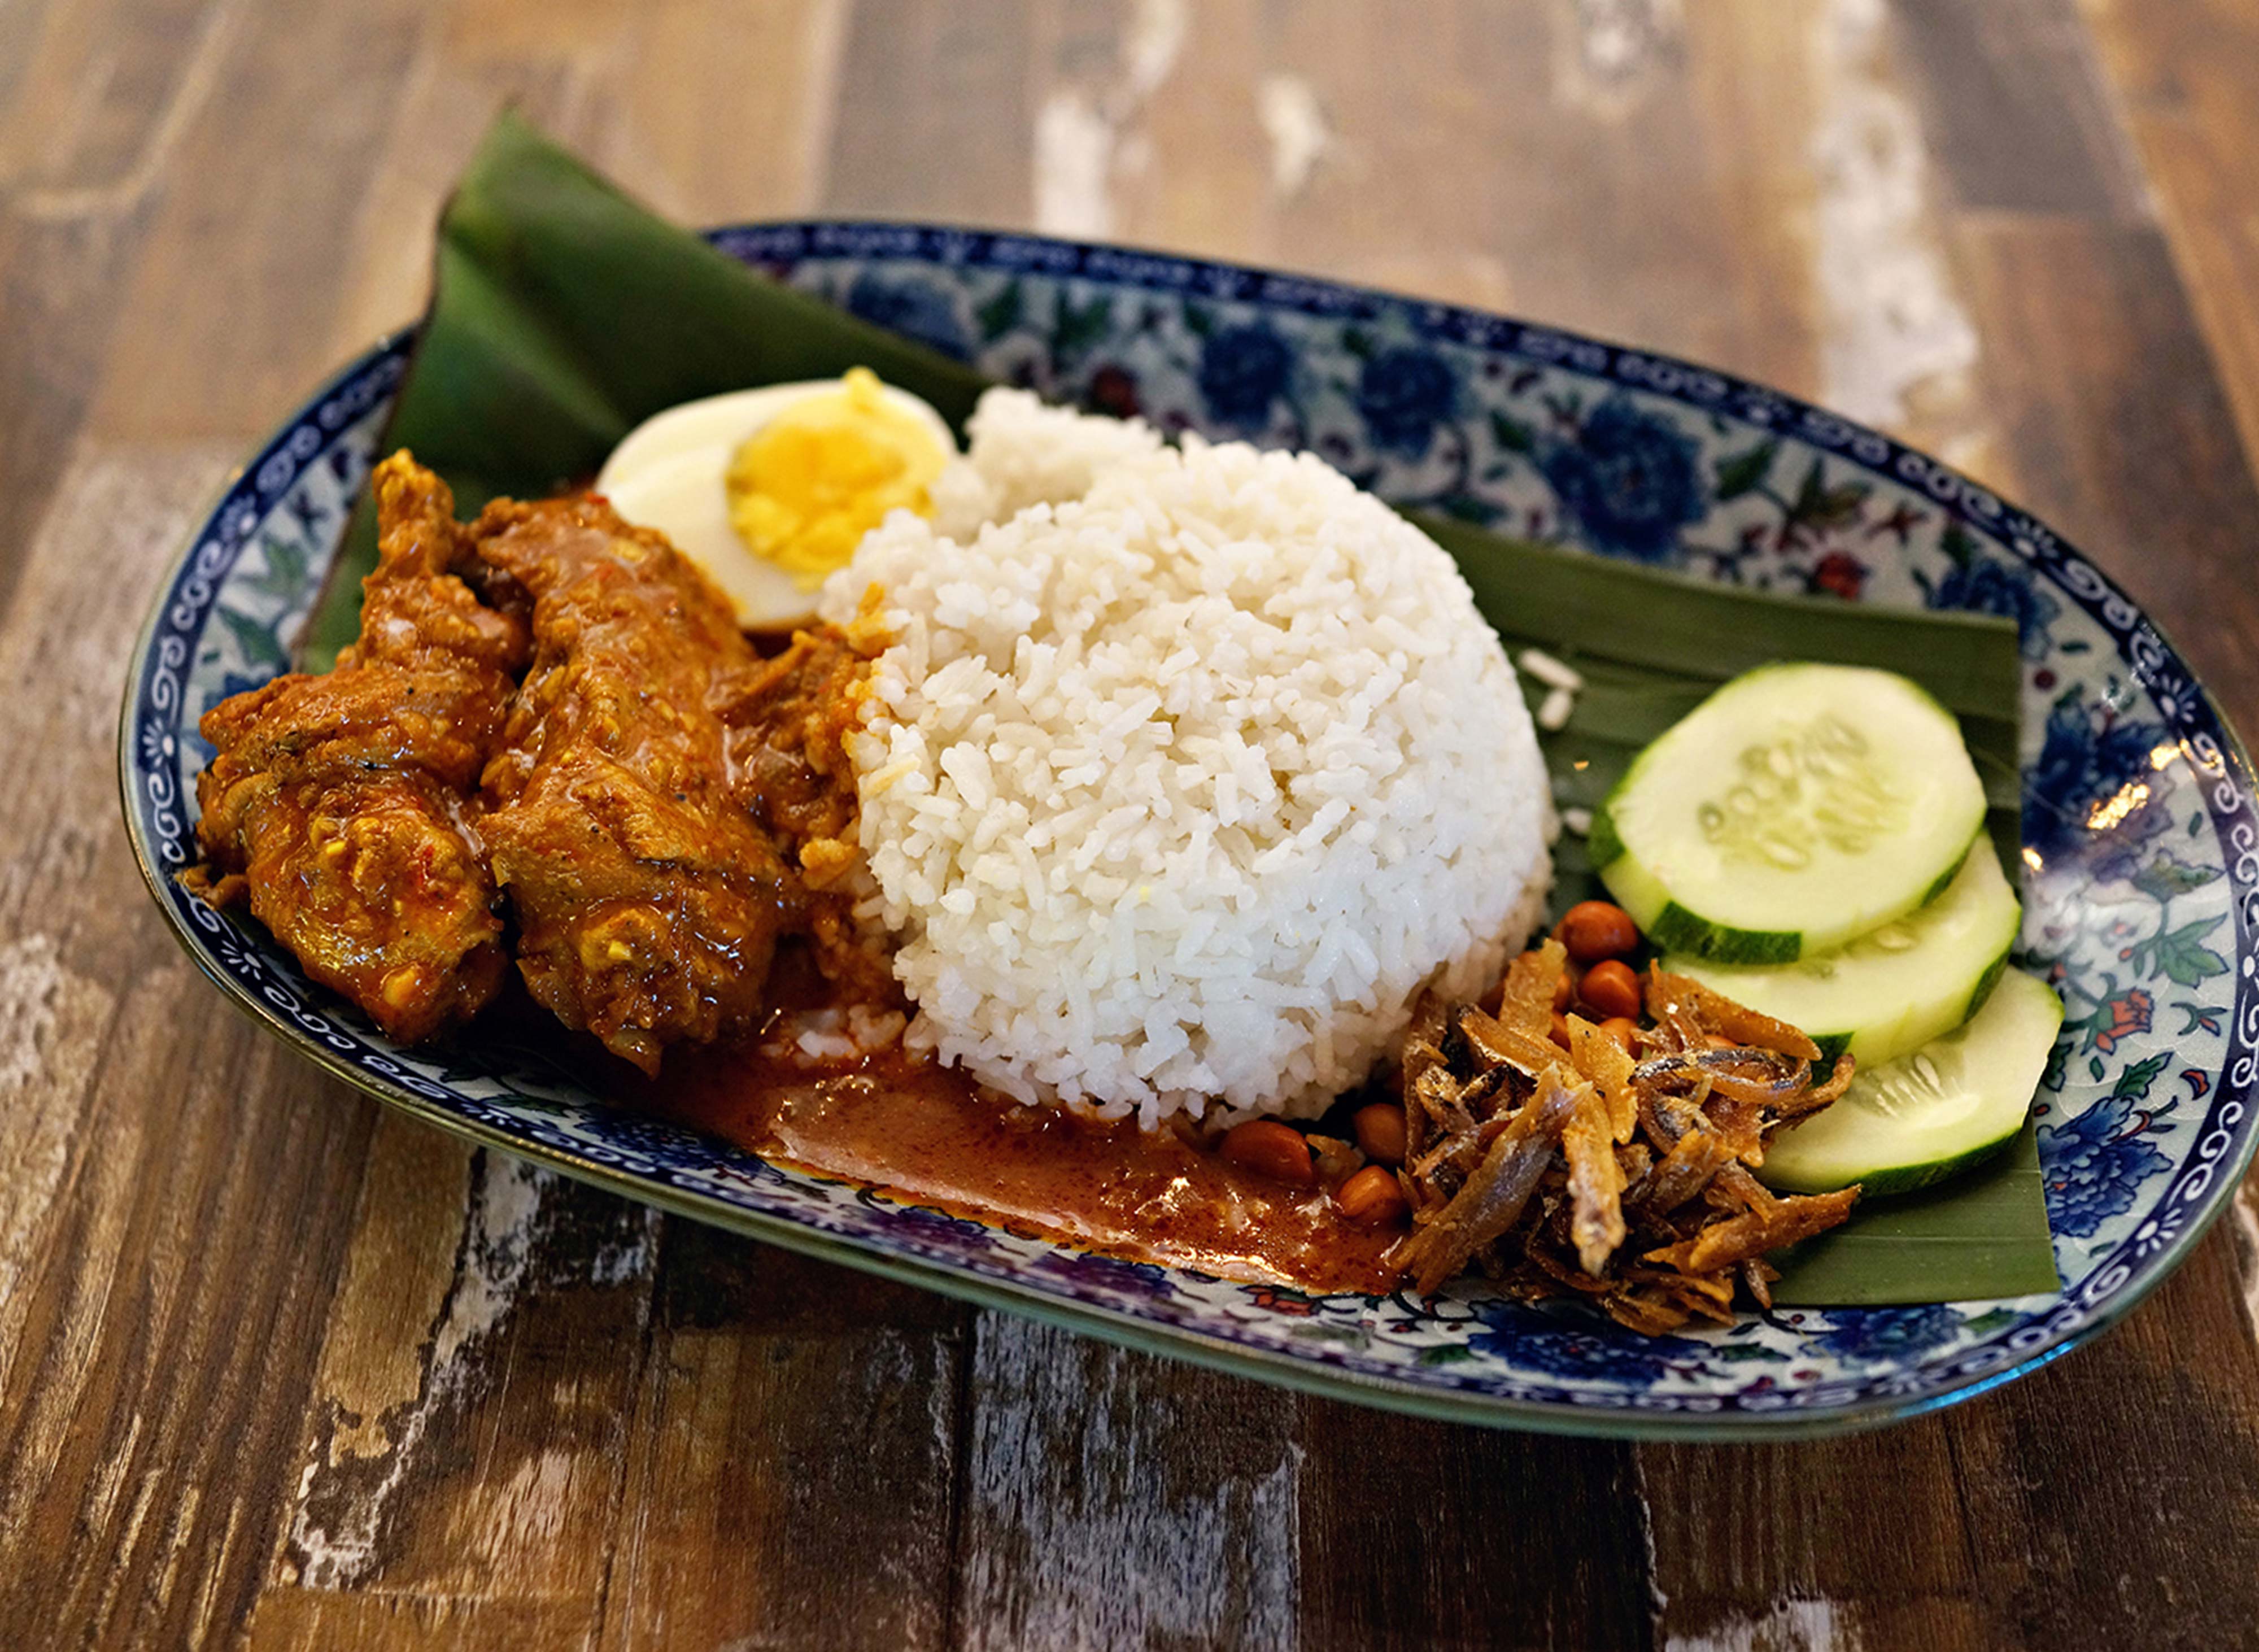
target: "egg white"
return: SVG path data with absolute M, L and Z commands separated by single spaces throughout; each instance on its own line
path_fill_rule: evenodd
M 776 630 L 813 619 L 819 593 L 800 589 L 788 573 L 755 556 L 738 537 L 731 523 L 725 480 L 732 458 L 743 443 L 793 404 L 811 395 L 840 392 L 839 379 L 770 386 L 720 395 L 664 409 L 631 431 L 608 459 L 595 486 L 628 522 L 660 531 L 714 580 L 730 601 L 742 627 Z M 889 406 L 924 424 L 947 456 L 958 452 L 954 436 L 938 413 L 921 398 L 891 385 L 880 386 Z

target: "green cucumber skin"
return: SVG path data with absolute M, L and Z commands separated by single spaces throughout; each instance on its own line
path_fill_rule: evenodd
M 1848 1050 L 1853 1035 L 1848 1031 L 1819 1035 L 1808 1035 L 1819 1050 L 1821 1064 L 1832 1065 Z
M 1587 851 L 1590 863 L 1597 872 L 1602 872 L 1623 856 L 1625 850 L 1607 806 L 1605 802 L 1593 810 L 1591 826 L 1586 835 Z
M 1963 1023 L 1974 1018 L 1984 1007 L 1999 984 L 2009 966 L 2014 943 L 2013 939 L 1988 967 L 1975 985 L 1962 1017 Z
M 1862 1200 L 1888 1198 L 1921 1191 L 1964 1173 L 2006 1151 L 2019 1138 L 2029 1120 L 2028 1110 L 2023 1121 L 1997 1141 L 1958 1157 L 1923 1165 L 1872 1175 L 1854 1185 L 1860 1188 Z
M 1802 955 L 1803 937 L 1799 933 L 1745 930 L 1712 923 L 1673 901 L 1667 903 L 1650 926 L 1648 937 L 1652 944 L 1664 952 L 1684 950 L 1726 965 L 1772 965 L 1793 963 Z
M 1942 896 L 1960 873 L 1963 862 L 1957 861 L 1940 875 L 1922 895 L 1913 909 L 1919 910 L 1930 905 Z M 1970 846 L 1963 851 L 1963 860 L 1973 850 L 1974 841 L 1973 837 Z M 1984 828 L 1980 822 L 1978 835 L 1983 835 Z

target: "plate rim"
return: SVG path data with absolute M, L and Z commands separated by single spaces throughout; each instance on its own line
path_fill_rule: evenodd
M 1798 1410 L 1655 1411 L 1528 1399 L 1451 1387 L 1431 1387 L 1300 1357 L 917 1256 L 606 1166 L 549 1142 L 528 1139 L 449 1109 L 343 1057 L 215 966 L 203 938 L 186 922 L 136 809 L 135 719 L 160 620 L 207 528 L 246 474 L 256 474 L 317 407 L 393 355 L 410 361 L 419 322 L 386 333 L 324 378 L 214 489 L 156 580 L 126 663 L 118 725 L 118 792 L 135 865 L 174 941 L 240 1012 L 324 1072 L 417 1120 L 630 1199 L 807 1255 L 1140 1350 L 1303 1392 L 1437 1420 L 1573 1436 L 1666 1440 L 1774 1440 L 1842 1435 L 1904 1421 L 1978 1397 L 2060 1358 L 2112 1328 L 2181 1267 L 2233 1200 L 2259 1146 L 2259 1128 L 2248 1131 L 2197 1214 L 2131 1279 L 2080 1323 L 2016 1360 L 1912 1399 L 1885 1395 Z M 2038 517 L 1922 451 L 1786 393 L 1709 367 L 1574 331 L 1318 276 L 1149 249 L 910 220 L 789 218 L 726 224 L 700 232 L 717 251 L 751 261 L 731 239 L 788 236 L 988 239 L 1076 254 L 1077 268 L 1040 271 L 1070 280 L 1091 255 L 1142 260 L 1245 285 L 1241 292 L 1186 288 L 1223 301 L 1267 302 L 1257 288 L 1267 280 L 1301 283 L 1338 300 L 1414 307 L 1428 324 L 1468 328 L 1461 343 L 1508 349 L 1532 334 L 1718 381 L 1728 392 L 1780 408 L 1787 436 L 1806 417 L 1884 443 L 1886 454 L 1911 454 L 1956 485 L 1960 497 L 1935 501 L 1943 509 L 1972 521 L 1960 502 L 1972 493 L 2042 530 L 2065 555 L 2076 558 L 2179 662 L 2220 734 L 2220 758 L 2255 804 L 2252 761 L 2241 735 L 2165 629 L 2113 578 Z M 881 256 L 866 249 L 810 247 L 806 256 Z M 1133 276 L 1115 271 L 1104 278 L 1135 286 Z

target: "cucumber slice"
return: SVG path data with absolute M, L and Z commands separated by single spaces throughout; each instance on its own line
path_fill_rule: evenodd
M 1807 1122 L 1783 1129 L 1771 1140 L 1759 1176 L 1768 1186 L 1789 1193 L 1821 1193 L 1859 1182 L 1869 1197 L 1925 1187 L 1978 1163 L 2011 1142 L 2021 1129 L 2063 1017 L 2062 1002 L 2049 986 L 2020 972 L 2008 971 L 1974 1020 L 1905 1057 L 1858 1073 L 1846 1094 Z
M 1942 895 L 1924 907 L 1832 951 L 1777 966 L 1735 966 L 1692 957 L 1666 958 L 1664 968 L 1690 975 L 1734 1000 L 1802 1029 L 1830 1058 L 1848 1050 L 1864 1070 L 1907 1054 L 1973 1017 L 1999 978 L 2020 924 L 2020 906 L 1988 841 L 1979 838 Z
M 1986 799 L 1954 716 L 1914 683 L 1887 671 L 1798 663 L 1759 668 L 1726 684 L 1640 753 L 1597 817 L 1587 842 L 1604 883 L 1657 946 L 1736 964 L 1781 964 L 1839 945 L 1906 914 L 1943 890 L 1983 825 Z

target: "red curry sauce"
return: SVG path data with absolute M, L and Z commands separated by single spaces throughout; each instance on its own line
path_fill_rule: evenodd
M 1383 1259 L 1402 1234 L 1397 1226 L 1368 1227 L 1348 1220 L 1323 1188 L 1294 1189 L 1242 1170 L 1166 1129 L 1144 1133 L 1133 1122 L 1098 1125 L 1052 1109 L 1016 1107 L 980 1089 L 964 1075 L 897 1051 L 837 1069 L 814 1072 L 741 1050 L 678 1050 L 641 1103 L 681 1122 L 721 1136 L 774 1163 L 870 1187 L 889 1197 L 1087 1250 L 1310 1292 L 1386 1293 L 1400 1277 Z

